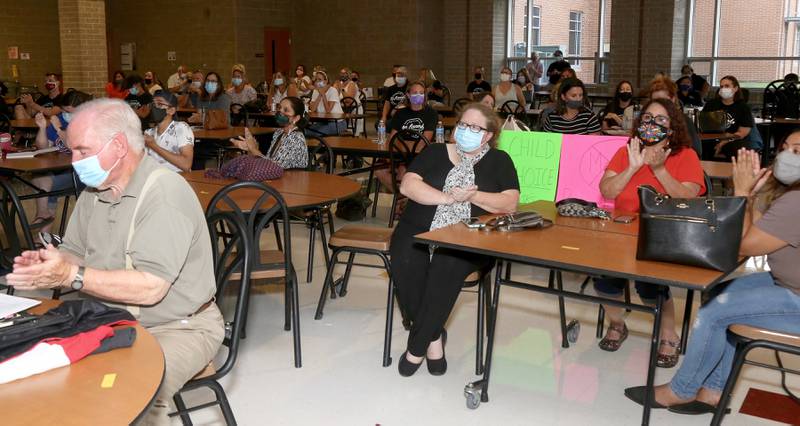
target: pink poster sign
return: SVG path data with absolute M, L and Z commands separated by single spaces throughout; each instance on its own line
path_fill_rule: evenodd
M 628 142 L 628 136 L 563 135 L 556 201 L 568 198 L 578 198 L 597 203 L 599 207 L 607 209 L 614 209 L 614 199 L 604 199 L 600 192 L 599 183 L 609 162 L 618 150 Z

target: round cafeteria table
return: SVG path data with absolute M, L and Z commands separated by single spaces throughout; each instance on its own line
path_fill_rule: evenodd
M 278 190 L 286 202 L 289 209 L 296 209 L 322 206 L 351 197 L 360 191 L 361 185 L 357 182 L 349 178 L 317 172 L 298 170 L 286 170 L 281 178 L 273 180 L 264 181 L 264 183 Z M 203 170 L 197 170 L 182 174 L 195 191 L 204 209 L 206 209 L 213 196 L 225 186 L 238 181 L 230 178 L 222 179 L 206 177 Z M 253 203 L 258 195 L 257 191 L 250 191 L 242 190 L 235 201 L 243 207 Z
M 136 325 L 137 336 L 133 346 L 89 356 L 73 364 L 22 379 L 0 385 L 0 405 L 3 425 L 44 425 L 131 424 L 149 407 L 160 386 L 164 375 L 164 361 L 161 349 L 155 338 L 140 325 Z M 32 308 L 31 312 L 40 314 L 61 303 L 55 300 L 43 300 L 41 305 Z M 105 374 L 117 374 L 113 386 L 105 388 L 101 387 Z

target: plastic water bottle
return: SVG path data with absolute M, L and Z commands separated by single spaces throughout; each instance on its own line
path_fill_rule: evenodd
M 382 145 L 385 144 L 386 140 L 386 129 L 385 124 L 383 120 L 378 121 L 378 136 L 377 143 Z
M 442 121 L 438 121 L 435 131 L 435 142 L 438 143 L 445 143 L 444 134 L 444 129 Z

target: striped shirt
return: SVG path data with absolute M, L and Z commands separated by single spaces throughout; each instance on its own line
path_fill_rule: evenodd
M 542 128 L 546 132 L 550 132 L 568 134 L 576 134 L 583 135 L 595 133 L 599 133 L 601 130 L 600 122 L 595 114 L 589 110 L 583 109 L 572 120 L 567 120 L 555 111 L 551 112 L 545 116 Z

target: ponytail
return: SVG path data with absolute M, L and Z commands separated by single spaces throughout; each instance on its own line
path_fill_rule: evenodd
M 283 99 L 290 102 L 292 109 L 296 115 L 300 115 L 300 119 L 294 124 L 298 129 L 303 130 L 308 126 L 309 120 L 307 111 L 306 111 L 304 102 L 300 98 L 291 96 Z

